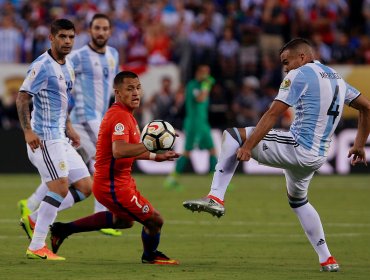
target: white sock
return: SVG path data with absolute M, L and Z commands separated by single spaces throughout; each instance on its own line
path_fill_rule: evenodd
M 72 207 L 76 202 L 75 199 L 72 194 L 70 190 L 67 194 L 67 195 L 63 200 L 61 204 L 58 209 L 58 212 Z M 38 209 L 31 214 L 30 215 L 31 220 L 35 222 L 36 221 L 38 217 L 39 209 Z M 81 193 L 80 199 L 83 200 L 84 198 Z
M 304 230 L 311 244 L 315 250 L 319 257 L 319 262 L 321 263 L 326 261 L 331 255 L 328 248 L 325 240 L 325 236 L 321 221 L 318 213 L 310 203 L 306 203 L 306 204 L 300 207 L 296 208 L 292 208 L 297 215 Z
M 69 208 L 73 206 L 75 204 L 75 200 L 74 200 L 73 196 L 70 191 L 69 191 L 66 196 L 63 200 L 61 204 L 58 209 L 58 212 Z
M 212 195 L 222 200 L 223 201 L 228 186 L 234 174 L 239 162 L 236 157 L 236 152 L 240 145 L 237 140 L 232 137 L 229 132 L 225 131 L 223 133 L 221 149 L 220 153 L 213 177 L 211 188 L 209 195 Z
M 64 199 L 56 193 L 53 193 L 54 203 L 57 202 L 56 205 L 53 205 L 48 202 L 44 201 L 40 202 L 40 206 L 38 209 L 38 215 L 34 231 L 32 240 L 29 246 L 29 249 L 34 250 L 38 250 L 45 246 L 45 241 L 49 230 L 49 226 L 54 222 L 57 216 L 58 208 L 60 204 L 59 200 Z
M 48 188 L 46 184 L 42 182 L 38 187 L 34 193 L 27 199 L 27 206 L 31 211 L 32 212 L 36 210 L 45 196 L 48 190 Z
M 95 199 L 97 198 L 94 198 L 94 213 L 105 211 L 107 211 L 107 208 L 99 202 Z

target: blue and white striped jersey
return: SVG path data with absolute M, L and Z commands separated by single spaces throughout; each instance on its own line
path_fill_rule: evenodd
M 75 68 L 76 79 L 73 92 L 74 100 L 75 104 L 71 112 L 71 119 L 72 123 L 83 123 L 90 120 L 101 120 L 108 108 L 110 99 L 113 92 L 113 81 L 115 76 L 118 72 L 119 66 L 118 52 L 114 48 L 107 46 L 104 54 L 97 53 L 87 45 L 77 50 L 72 52 L 69 56 L 73 63 Z
M 62 65 L 56 62 L 47 51 L 40 56 L 30 65 L 26 78 L 21 86 L 20 91 L 28 92 L 33 98 L 33 108 L 31 116 L 31 126 L 33 131 L 43 140 L 66 139 L 65 131 L 68 110 L 68 104 L 71 97 L 71 92 L 74 81 L 74 74 L 73 67 L 70 61 L 66 58 L 66 63 Z
M 298 143 L 307 150 L 312 151 L 314 155 L 326 156 L 328 151 L 332 136 L 337 126 L 343 111 L 344 104 L 348 104 L 360 95 L 359 91 L 344 81 L 342 77 L 333 69 L 318 62 L 314 61 L 289 72 L 281 84 L 278 95 L 275 99 L 281 101 L 294 108 L 295 112 L 295 118 L 290 128 L 290 130 Z

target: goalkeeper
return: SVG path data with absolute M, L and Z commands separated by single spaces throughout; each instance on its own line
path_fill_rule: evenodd
M 186 137 L 184 151 L 181 157 L 177 160 L 175 170 L 166 179 L 164 185 L 167 188 L 179 188 L 178 175 L 183 173 L 189 161 L 190 154 L 193 149 L 197 147 L 200 149 L 207 149 L 210 155 L 209 160 L 209 171 L 213 173 L 217 160 L 214 145 L 211 134 L 211 129 L 208 120 L 209 94 L 215 82 L 214 78 L 210 76 L 210 66 L 201 63 L 196 69 L 195 78 L 186 84 L 185 107 L 186 113 L 183 126 Z

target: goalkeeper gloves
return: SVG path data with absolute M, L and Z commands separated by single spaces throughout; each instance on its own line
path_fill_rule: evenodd
M 208 91 L 208 93 L 211 89 L 215 82 L 215 80 L 212 76 L 208 76 L 206 79 L 201 82 L 201 90 L 204 91 Z

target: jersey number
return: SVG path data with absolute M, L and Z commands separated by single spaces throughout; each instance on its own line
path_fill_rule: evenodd
M 339 105 L 335 105 L 337 99 L 339 88 L 338 84 L 335 89 L 334 95 L 330 106 L 327 112 L 327 115 L 329 115 L 333 116 L 333 123 L 334 125 L 335 120 L 339 115 Z
M 138 198 L 134 195 L 133 194 L 131 201 L 131 202 L 135 202 L 136 205 L 141 209 L 143 207 L 140 203 L 139 205 Z

